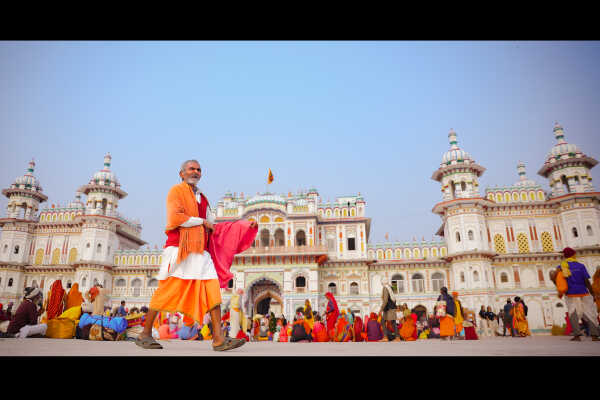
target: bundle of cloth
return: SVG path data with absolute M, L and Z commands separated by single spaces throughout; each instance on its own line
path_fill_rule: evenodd
M 121 317 L 114 317 L 112 318 L 104 316 L 92 315 L 86 313 L 81 316 L 79 323 L 79 328 L 83 328 L 88 325 L 92 324 L 96 325 L 100 325 L 106 328 L 112 329 L 119 334 L 124 332 L 127 328 L 128 324 L 126 319 Z

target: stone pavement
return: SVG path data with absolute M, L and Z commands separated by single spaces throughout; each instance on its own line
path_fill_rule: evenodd
M 161 341 L 164 350 L 148 350 L 140 348 L 130 341 L 112 342 L 104 342 L 80 340 L 46 339 L 0 339 L 0 356 L 222 356 L 600 356 L 600 342 L 592 342 L 590 337 L 584 337 L 582 342 L 569 342 L 570 337 L 562 336 L 535 336 L 526 338 L 495 337 L 472 341 L 442 341 L 438 339 L 420 340 L 415 342 L 369 343 L 289 343 L 255 342 L 248 343 L 240 348 L 226 352 L 214 352 L 209 341 L 183 341 L 179 340 Z

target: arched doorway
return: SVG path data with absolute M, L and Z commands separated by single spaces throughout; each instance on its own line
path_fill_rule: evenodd
M 252 308 L 252 315 L 257 314 L 265 315 L 266 314 L 272 312 L 277 316 L 281 315 L 283 311 L 283 301 L 281 297 L 281 289 L 278 283 L 268 278 L 264 277 L 252 283 L 248 289 L 249 297 Z

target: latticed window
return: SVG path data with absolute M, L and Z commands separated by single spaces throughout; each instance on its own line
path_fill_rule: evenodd
M 424 280 L 422 275 L 420 274 L 414 274 L 412 278 L 412 286 L 413 292 L 424 292 Z
M 358 295 L 359 293 L 359 286 L 357 282 L 352 282 L 350 285 L 350 294 L 353 295 Z
M 399 293 L 403 293 L 405 289 L 404 288 L 404 278 L 401 274 L 396 274 L 392 276 L 391 285 L 392 289 L 396 294 Z
M 500 276 L 500 282 L 503 283 L 507 283 L 508 281 L 508 275 L 504 272 L 502 272 Z
M 552 239 L 550 233 L 546 232 L 542 232 L 541 237 L 542 243 L 542 247 L 544 252 L 554 252 L 554 249 Z
M 337 291 L 336 290 L 336 284 L 334 283 L 330 283 L 328 286 L 328 290 L 333 294 L 335 295 Z
M 494 239 L 495 251 L 500 254 L 505 254 L 506 252 L 506 247 L 504 239 L 502 235 L 498 234 L 496 234 L 495 236 L 494 234 Z
M 517 240 L 519 249 L 519 253 L 528 253 L 530 252 L 528 240 L 525 234 L 520 232 L 517 236 Z
M 55 249 L 53 252 L 51 264 L 58 264 L 60 260 L 60 251 L 59 249 Z
M 437 272 L 432 275 L 432 287 L 435 292 L 439 292 L 439 291 L 444 285 L 444 277 L 441 273 Z

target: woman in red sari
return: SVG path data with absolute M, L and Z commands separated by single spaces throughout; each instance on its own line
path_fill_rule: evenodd
M 365 315 L 364 318 L 363 329 L 361 333 L 362 340 L 366 342 L 367 340 L 367 327 L 369 319 L 368 315 Z
M 337 303 L 332 293 L 328 291 L 325 295 L 328 299 L 328 304 L 326 309 L 327 331 L 328 334 L 331 339 L 335 338 L 335 329 L 339 314 L 339 311 Z
M 358 316 L 356 316 L 354 322 L 354 327 L 353 325 L 354 331 L 354 342 L 362 342 L 363 340 L 362 331 L 363 333 L 363 326 L 362 319 Z
M 52 285 L 49 294 L 47 306 L 47 320 L 50 320 L 56 318 L 62 314 L 64 310 L 65 300 L 66 291 L 63 289 L 61 281 L 57 279 Z

